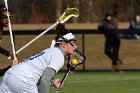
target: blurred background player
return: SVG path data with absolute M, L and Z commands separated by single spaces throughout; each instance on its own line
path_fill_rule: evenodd
M 5 74 L 3 78 L 3 80 L 0 87 L 0 92 L 3 93 L 27 93 L 43 93 L 44 90 L 46 92 L 44 93 L 48 93 L 49 89 L 48 89 L 50 85 L 54 85 L 57 88 L 62 87 L 60 86 L 61 80 L 62 79 L 53 79 L 54 75 L 59 71 L 64 64 L 64 57 L 70 54 L 73 54 L 74 50 L 77 48 L 75 36 L 71 33 L 66 30 L 64 30 L 57 35 L 53 43 L 51 48 L 48 48 L 33 56 L 32 56 L 23 62 L 20 63 L 10 68 Z M 37 84 L 39 81 L 40 79 L 41 88 L 39 88 L 39 92 L 38 91 Z M 44 83 L 47 83 L 47 86 L 45 86 L 46 84 Z M 47 89 L 44 89 L 45 88 Z
M 114 15 L 110 12 L 108 13 L 106 13 L 105 18 L 101 20 L 101 22 L 99 24 L 98 28 L 104 35 L 106 39 L 105 44 L 105 53 L 112 61 L 112 71 L 114 72 L 118 71 L 120 66 L 122 63 L 122 62 L 119 57 L 120 42 L 120 38 L 118 34 L 118 23 L 116 18 L 112 16 Z
M 8 20 L 7 13 L 10 13 L 9 14 L 11 19 L 12 17 L 10 10 L 9 12 L 7 12 L 6 6 L 5 8 L 5 5 L 1 4 L 3 5 L 0 5 L 0 53 L 8 57 L 10 56 L 10 52 L 7 50 L 1 47 L 2 37 L 4 27 L 7 27 L 8 25 Z
M 2 37 L 4 27 L 7 27 L 8 25 L 8 20 L 7 13 L 9 13 L 11 19 L 12 17 L 12 15 L 10 11 L 7 12 L 7 10 L 5 6 L 6 5 L 1 4 L 3 5 L 0 5 L 0 53 L 8 57 L 11 57 L 11 55 L 9 51 L 1 47 Z M 3 76 L 6 71 L 12 66 L 16 64 L 18 64 L 18 60 L 13 60 L 10 66 L 0 69 L 0 76 Z

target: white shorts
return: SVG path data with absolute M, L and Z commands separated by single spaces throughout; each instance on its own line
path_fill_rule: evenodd
M 6 72 L 3 78 L 3 80 L 0 86 L 0 93 L 38 93 L 37 85 L 30 85 L 17 78 L 17 77 L 11 74 L 7 73 Z

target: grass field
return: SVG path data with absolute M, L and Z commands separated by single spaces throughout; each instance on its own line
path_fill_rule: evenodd
M 131 72 L 119 73 L 103 72 L 94 72 L 86 73 L 88 72 L 83 73 L 75 72 L 76 73 L 71 73 L 66 80 L 65 83 L 63 87 L 60 91 L 60 93 L 140 93 L 140 73 L 138 72 Z M 50 93 L 54 93 L 55 92 L 55 88 L 51 88 Z M 58 73 L 58 77 L 63 77 L 64 73 L 60 73 L 59 75 Z
M 58 92 L 61 93 L 140 93 L 140 73 L 138 72 L 128 72 L 120 73 L 102 72 L 73 72 L 75 73 L 70 73 L 65 82 L 63 88 Z M 56 75 L 56 77 L 62 78 L 64 74 L 64 73 L 61 72 Z M 55 93 L 55 88 L 51 86 L 50 93 Z

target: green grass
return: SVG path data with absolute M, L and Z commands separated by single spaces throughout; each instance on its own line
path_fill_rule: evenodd
M 58 92 L 61 93 L 140 93 L 140 73 L 138 72 L 130 72 L 120 73 L 102 72 L 86 72 L 82 73 L 78 72 L 73 72 L 75 73 L 70 73 L 65 82 L 63 88 Z M 56 77 L 61 78 L 63 77 L 64 73 L 60 73 L 56 75 Z M 51 86 L 50 93 L 55 93 L 55 88 Z
M 60 91 L 60 93 L 140 93 L 140 73 L 136 72 L 131 72 L 119 73 L 103 72 L 93 72 L 91 73 L 73 73 L 69 75 L 65 82 L 63 87 Z M 50 93 L 54 93 L 55 89 L 53 88 L 51 88 Z M 57 76 L 62 77 L 63 75 L 63 73 L 62 73 Z

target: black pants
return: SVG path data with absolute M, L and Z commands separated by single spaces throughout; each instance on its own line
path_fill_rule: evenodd
M 117 39 L 106 39 L 105 46 L 105 54 L 112 60 L 112 64 L 114 65 L 118 64 L 115 62 L 119 59 L 119 55 L 120 43 L 120 39 L 116 38 Z

